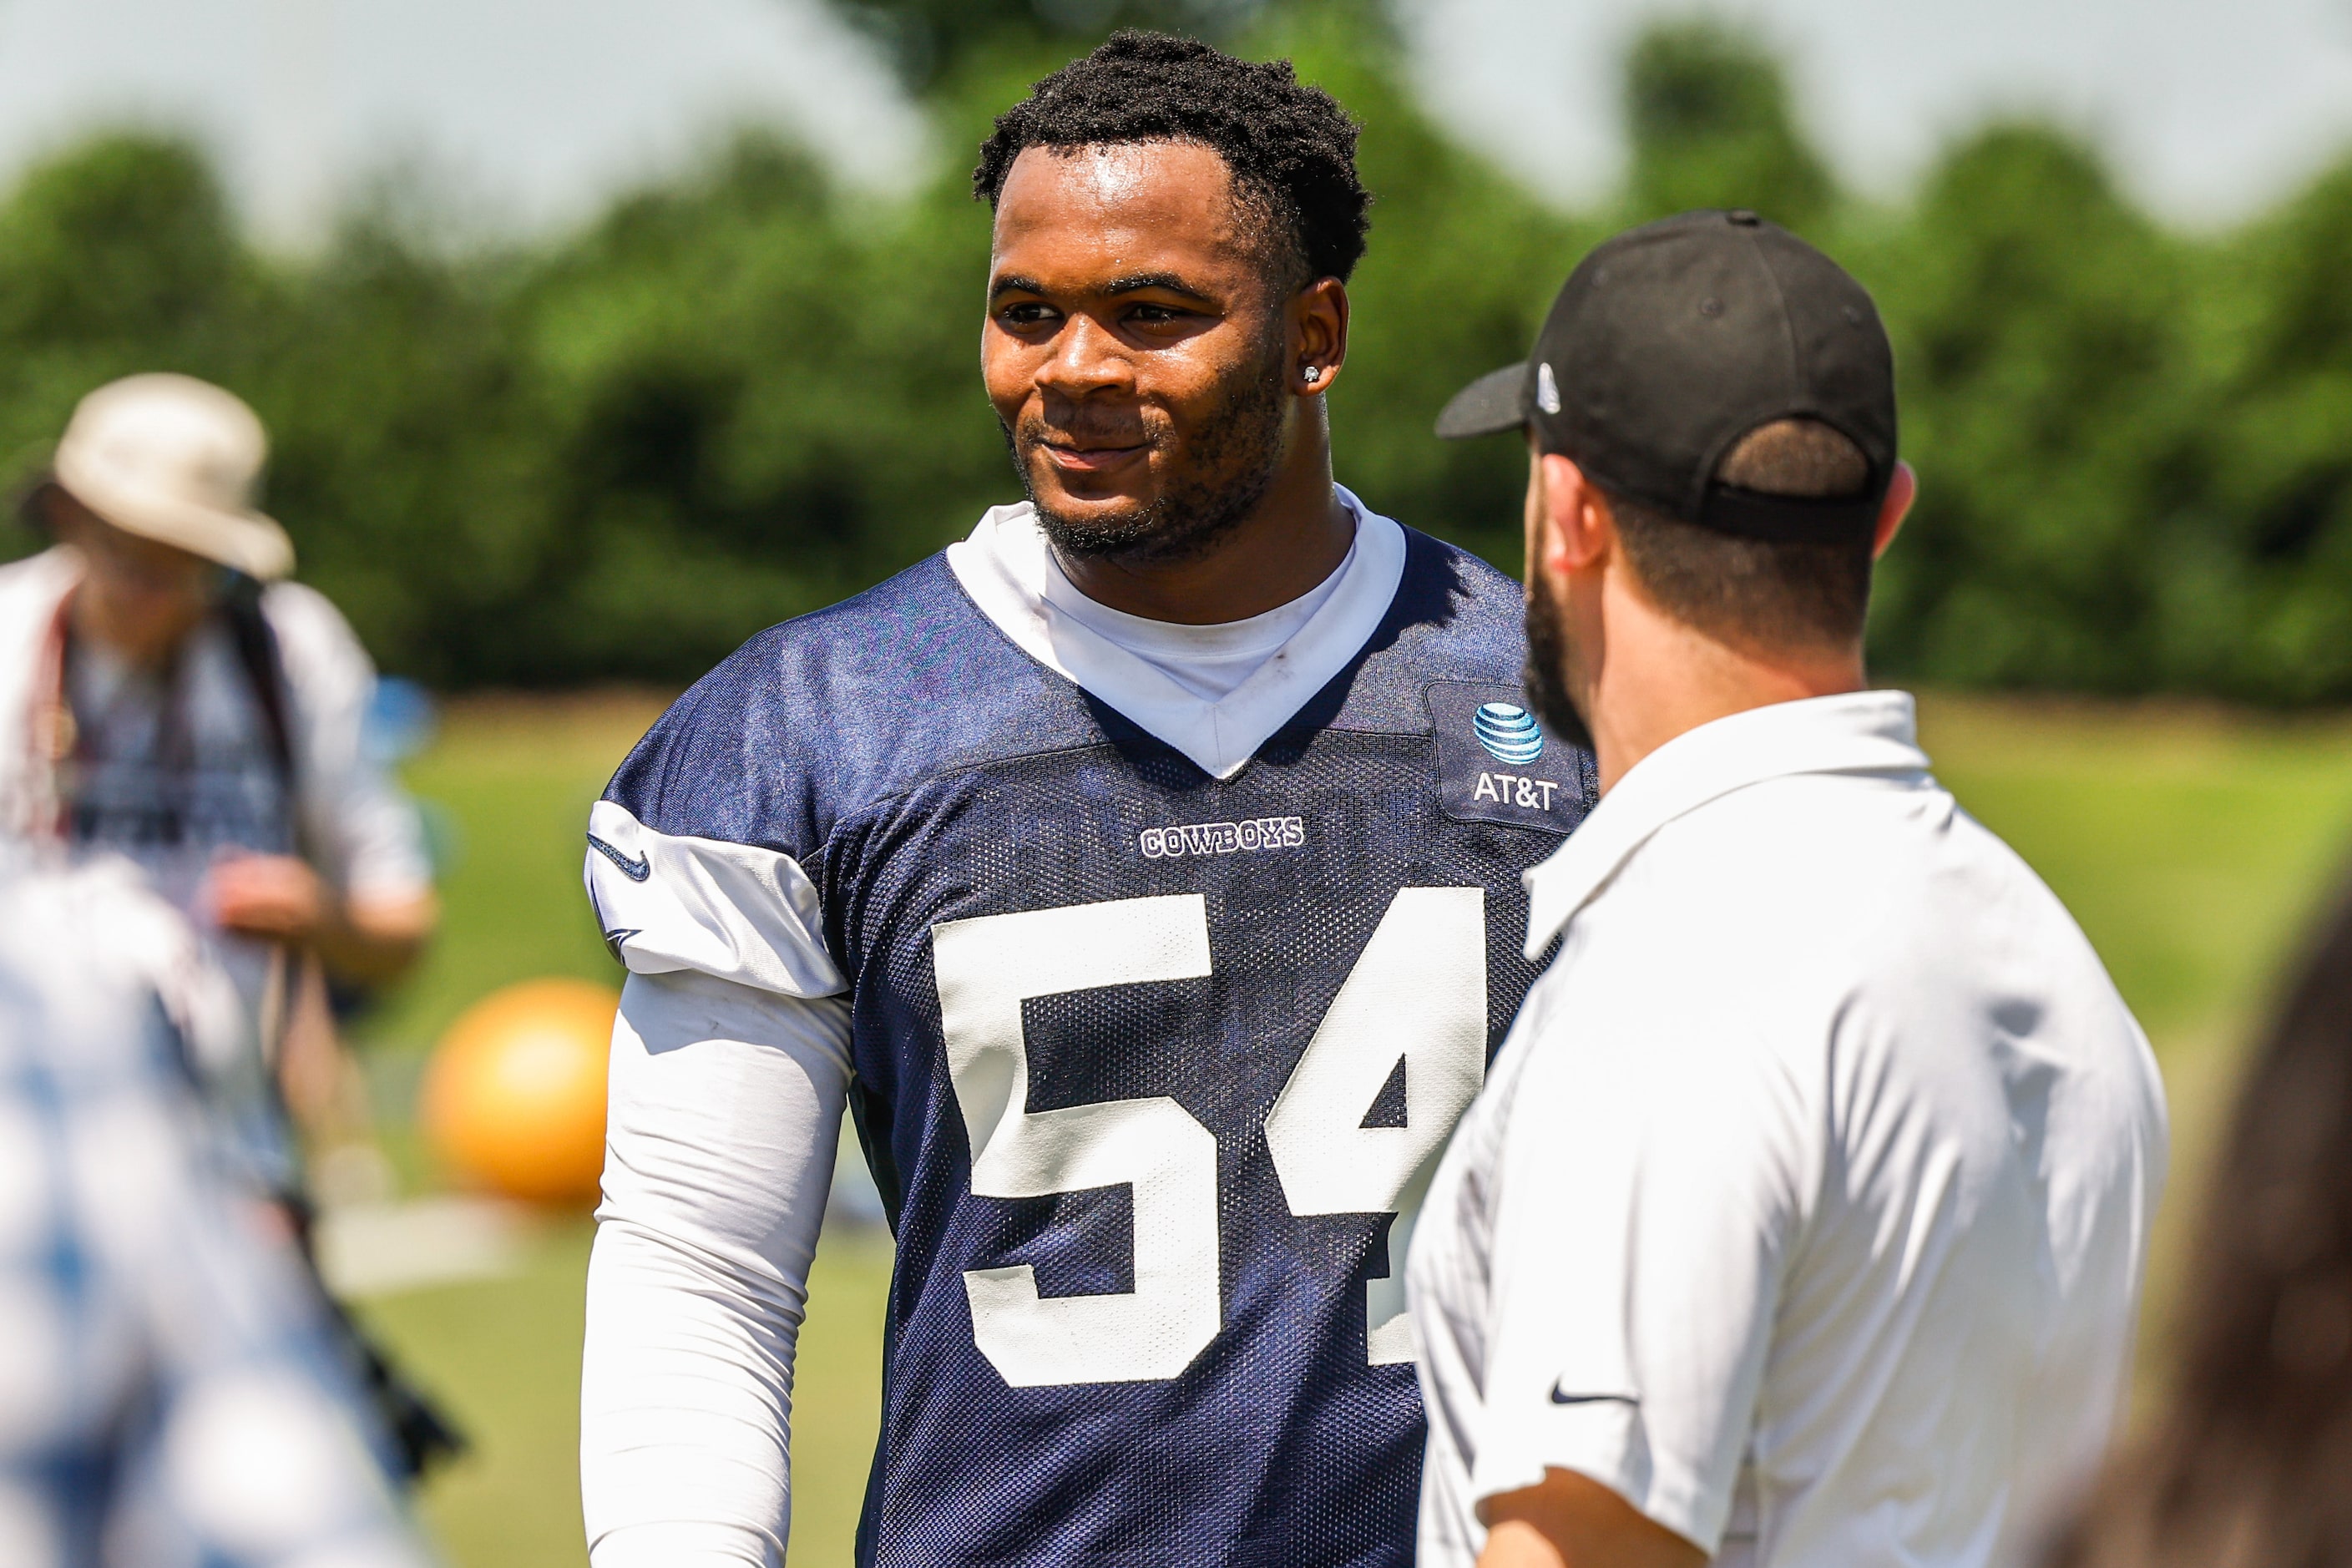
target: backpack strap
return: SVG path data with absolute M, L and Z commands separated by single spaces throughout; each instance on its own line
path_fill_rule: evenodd
M 263 612 L 260 584 L 241 575 L 235 577 L 220 605 L 238 662 L 262 710 L 271 757 L 285 792 L 289 809 L 299 816 L 295 804 L 296 773 L 290 719 L 291 705 L 278 637 Z

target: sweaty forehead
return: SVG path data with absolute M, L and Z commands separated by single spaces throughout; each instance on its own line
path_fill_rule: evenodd
M 1181 141 L 1057 148 L 1032 147 L 1022 152 L 1008 173 L 996 206 L 992 247 L 998 265 L 1026 272 L 1039 265 L 1130 270 L 1167 266 L 1189 258 L 1199 264 L 1228 266 L 1249 258 L 1244 225 L 1234 203 L 1232 174 L 1221 155 L 1209 147 Z

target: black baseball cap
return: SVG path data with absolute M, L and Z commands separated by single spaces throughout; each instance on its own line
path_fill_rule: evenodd
M 1622 233 L 1593 248 L 1569 277 L 1538 334 L 1531 359 L 1483 376 L 1455 395 L 1437 418 L 1436 434 L 1451 439 L 1527 428 L 1544 450 L 1569 457 L 1606 492 L 1643 503 L 1674 518 L 1742 536 L 1777 540 L 1843 540 L 1870 533 L 1895 468 L 1896 417 L 1891 348 L 1869 294 L 1820 250 L 1748 211 L 1691 211 Z M 1870 480 L 1862 495 L 1831 500 L 1768 496 L 1715 481 L 1723 456 L 1756 427 L 1790 416 L 1820 420 L 1853 440 L 1869 462 Z

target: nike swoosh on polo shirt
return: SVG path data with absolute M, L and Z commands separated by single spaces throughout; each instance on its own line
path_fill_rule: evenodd
M 1550 1392 L 1550 1402 L 1557 1405 L 1573 1405 L 1603 1403 L 1612 1403 L 1636 1406 L 1640 1403 L 1637 1397 L 1621 1394 L 1580 1394 L 1569 1392 L 1557 1381 Z

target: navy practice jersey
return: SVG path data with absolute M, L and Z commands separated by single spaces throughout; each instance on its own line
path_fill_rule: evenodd
M 1397 1265 L 1431 1167 L 1530 983 L 1520 872 L 1549 854 L 1591 804 L 1591 759 L 1544 734 L 1524 706 L 1519 586 L 1471 557 L 1409 531 L 1401 589 L 1364 649 L 1236 773 L 1221 781 L 1017 647 L 935 557 L 862 596 L 759 636 L 680 700 L 625 763 L 606 797 L 653 831 L 786 855 L 805 872 L 823 945 L 852 1002 L 853 1112 L 897 1236 L 879 1441 L 859 1542 L 866 1564 L 1406 1564 L 1411 1559 L 1423 1429 Z

